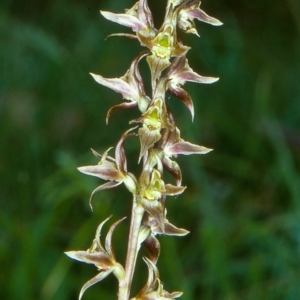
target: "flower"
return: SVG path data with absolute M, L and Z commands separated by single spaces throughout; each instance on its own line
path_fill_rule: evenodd
M 219 20 L 208 15 L 202 10 L 200 8 L 201 1 L 199 0 L 194 0 L 190 1 L 185 1 L 186 3 L 179 8 L 178 19 L 178 27 L 184 31 L 184 32 L 199 35 L 195 27 L 194 21 L 192 20 L 197 19 L 199 19 L 198 20 L 215 26 L 219 26 L 223 24 L 223 23 L 219 21 Z
M 164 217 L 164 231 L 161 230 L 161 226 L 158 224 L 157 220 L 150 215 L 148 214 L 145 215 L 143 221 L 143 225 L 146 225 L 150 227 L 151 231 L 154 235 L 158 234 L 172 236 L 184 236 L 186 235 L 190 232 L 182 228 L 178 228 L 174 225 L 170 223 L 166 217 L 167 213 L 167 211 L 165 208 Z
M 177 57 L 173 60 L 171 65 L 167 71 L 167 74 L 165 75 L 165 79 L 168 83 L 168 92 L 173 95 L 180 99 L 186 106 L 189 110 L 192 116 L 192 120 L 194 117 L 194 108 L 192 100 L 189 94 L 183 89 L 180 87 L 188 81 L 192 82 L 208 84 L 213 83 L 220 79 L 216 77 L 205 77 L 198 74 L 192 70 L 189 65 L 187 60 L 185 56 L 180 56 L 182 57 Z
M 157 234 L 161 235 L 176 236 L 185 236 L 190 232 L 182 228 L 178 228 L 174 225 L 170 223 L 166 217 L 167 213 L 167 209 L 164 209 L 163 230 L 161 225 L 159 223 L 156 218 L 152 217 L 150 214 L 146 213 L 144 216 L 142 223 L 142 227 L 148 228 L 151 230 L 148 234 L 144 239 L 143 245 L 144 245 L 148 252 L 151 260 L 154 264 L 157 262 L 160 252 L 160 244 L 156 237 Z
M 162 145 L 164 152 L 165 156 L 170 157 L 174 156 L 175 158 L 179 154 L 187 155 L 196 154 L 205 154 L 213 150 L 203 146 L 197 145 L 184 140 L 180 137 L 180 131 L 176 126 L 176 129 L 172 131 L 169 131 L 169 135 L 163 146 Z
M 100 75 L 90 73 L 93 77 L 96 82 L 113 90 L 117 92 L 122 94 L 123 98 L 131 102 L 126 102 L 116 105 L 109 109 L 106 119 L 106 124 L 110 116 L 113 112 L 119 109 L 126 109 L 138 106 L 141 112 L 145 112 L 147 108 L 150 101 L 149 97 L 145 93 L 144 86 L 138 67 L 139 62 L 144 56 L 148 54 L 147 52 L 143 52 L 135 58 L 132 63 L 129 70 L 125 74 L 125 75 L 119 78 L 105 78 Z
M 111 218 L 109 217 L 100 224 L 97 229 L 94 241 L 89 249 L 85 251 L 69 251 L 64 253 L 73 259 L 90 264 L 94 264 L 98 269 L 100 273 L 85 283 L 81 289 L 79 296 L 79 300 L 80 300 L 85 291 L 91 286 L 102 280 L 112 273 L 120 280 L 124 280 L 125 272 L 122 266 L 118 263 L 116 261 L 115 255 L 111 243 L 112 235 L 117 225 L 126 218 L 123 218 L 113 224 L 110 228 L 106 237 L 105 243 L 105 247 L 102 246 L 100 239 L 101 232 L 103 225 Z
M 160 76 L 161 72 L 171 65 L 170 58 L 185 55 L 190 48 L 189 46 L 184 46 L 181 42 L 177 37 L 177 19 L 178 11 L 174 9 L 174 5 L 169 2 L 167 6 L 166 12 L 165 16 L 164 21 L 156 36 L 151 41 L 149 48 L 153 54 L 147 57 L 147 61 L 149 65 L 151 72 L 152 86 L 153 90 L 155 89 L 157 80 Z
M 78 170 L 83 173 L 89 175 L 101 178 L 102 179 L 110 181 L 99 186 L 92 192 L 89 202 L 92 209 L 92 199 L 95 193 L 107 189 L 113 188 L 123 183 L 132 194 L 135 194 L 136 190 L 136 185 L 137 181 L 134 175 L 127 171 L 127 162 L 123 145 L 124 142 L 127 137 L 134 135 L 131 131 L 136 128 L 131 128 L 124 133 L 118 143 L 116 147 L 115 155 L 115 159 L 107 155 L 108 151 L 112 148 L 109 148 L 102 156 L 94 150 L 91 150 L 96 157 L 100 158 L 100 162 L 96 165 L 87 166 L 79 167 Z
M 151 44 L 151 40 L 155 37 L 156 33 L 156 29 L 154 28 L 153 17 L 148 5 L 147 0 L 140 0 L 130 9 L 126 10 L 125 14 L 117 14 L 105 11 L 100 11 L 103 16 L 107 19 L 111 21 L 131 28 L 137 35 L 123 34 L 114 34 L 114 36 L 124 36 L 132 38 L 136 38 L 140 41 L 141 45 L 149 47 Z
M 130 300 L 163 300 L 179 298 L 182 294 L 182 292 L 176 292 L 170 293 L 166 291 L 163 289 L 163 285 L 160 280 L 159 278 L 159 274 L 158 270 L 156 266 L 152 261 L 145 257 L 143 257 L 143 259 L 147 265 L 148 269 L 148 279 L 146 284 L 136 296 Z
M 110 36 L 123 36 L 131 38 L 138 39 L 141 44 L 149 49 L 153 53 L 146 58 L 150 68 L 152 79 L 152 86 L 155 87 L 156 79 L 160 76 L 161 72 L 169 66 L 171 57 L 184 55 L 190 48 L 184 45 L 178 40 L 176 31 L 178 10 L 175 10 L 173 2 L 168 4 L 164 21 L 160 29 L 156 30 L 154 26 L 152 14 L 149 8 L 147 0 L 139 0 L 132 8 L 127 10 L 124 14 L 117 14 L 105 11 L 101 11 L 101 13 L 106 19 L 131 28 L 136 35 L 119 33 Z
M 209 153 L 212 149 L 202 146 L 194 144 L 184 140 L 180 136 L 180 131 L 176 126 L 176 129 L 172 131 L 170 130 L 165 130 L 163 134 L 164 136 L 158 144 L 158 149 L 161 149 L 161 152 L 159 153 L 163 166 L 175 179 L 176 185 L 180 186 L 182 178 L 181 170 L 178 164 L 173 160 L 170 159 L 173 157 L 177 157 L 178 154 L 188 155 L 195 154 L 204 154 Z
M 141 196 L 145 199 L 150 201 L 154 201 L 162 198 L 162 196 L 166 196 L 169 195 L 173 196 L 181 194 L 185 189 L 186 187 L 179 186 L 175 186 L 171 184 L 165 184 L 161 177 L 161 173 L 157 170 L 154 168 L 151 174 L 145 174 L 146 172 L 142 174 L 139 180 L 139 192 Z M 150 176 L 150 180 L 148 179 Z
M 177 186 L 170 184 L 165 184 L 161 177 L 161 173 L 157 169 L 146 166 L 139 179 L 138 184 L 138 189 L 139 195 L 138 199 L 143 208 L 154 218 L 156 219 L 158 224 L 163 232 L 166 232 L 164 227 L 165 223 L 165 213 L 164 200 L 166 196 L 176 196 L 182 193 L 187 188 L 183 186 Z
M 162 128 L 169 126 L 167 119 L 167 113 L 165 103 L 163 98 L 159 97 L 153 100 L 150 104 L 147 110 L 143 113 L 142 117 L 131 121 L 130 123 L 142 123 L 143 125 L 138 131 L 138 133 L 141 145 L 139 160 L 146 154 L 147 150 L 155 144 L 161 137 L 160 132 Z

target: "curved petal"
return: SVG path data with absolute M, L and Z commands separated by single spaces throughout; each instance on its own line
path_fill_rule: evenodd
M 113 188 L 121 184 L 122 182 L 121 180 L 120 182 L 114 181 L 110 181 L 102 185 L 97 187 L 92 193 L 89 200 L 89 204 L 92 210 L 93 210 L 92 204 L 92 200 L 95 194 L 100 191 Z
M 123 221 L 127 217 L 124 217 L 113 224 L 110 228 L 107 234 L 105 242 L 105 248 L 107 252 L 107 253 L 111 258 L 115 259 L 115 255 L 112 246 L 112 241 L 111 243 L 112 237 L 112 235 L 117 225 Z
M 171 86 L 168 91 L 170 94 L 175 96 L 180 100 L 181 100 L 186 107 L 187 107 L 191 114 L 192 118 L 193 121 L 194 117 L 194 107 L 193 102 L 189 94 L 183 89 L 177 86 Z
M 144 288 L 147 287 L 147 291 L 152 288 L 155 284 L 158 276 L 158 271 L 156 267 L 156 273 L 155 270 L 155 265 L 152 263 L 153 262 L 146 257 L 143 257 L 143 259 L 147 265 L 148 269 L 148 279 L 146 284 Z
M 98 152 L 91 148 L 92 153 L 99 159 L 101 160 L 103 155 L 99 154 Z
M 189 231 L 182 228 L 178 228 L 174 225 L 168 222 L 168 221 L 166 222 L 165 223 L 165 233 L 166 235 L 175 236 L 184 236 L 188 234 L 189 232 Z
M 145 28 L 144 24 L 136 17 L 131 15 L 125 14 L 117 14 L 106 11 L 100 11 L 100 12 L 106 19 L 124 26 L 132 28 L 133 31 L 135 32 Z
M 195 18 L 198 20 L 215 26 L 219 26 L 223 25 L 223 23 L 217 19 L 213 17 L 212 17 L 207 14 L 202 10 L 199 7 L 194 10 L 192 10 L 186 14 L 191 18 Z
M 183 140 L 166 147 L 164 150 L 166 155 L 171 156 L 181 154 L 185 155 L 198 154 L 204 154 L 208 153 L 214 149 L 207 148 L 203 146 L 200 146 Z
M 106 161 L 102 161 L 100 165 L 94 165 L 79 167 L 78 170 L 82 173 L 93 176 L 98 177 L 102 179 L 107 180 L 122 181 L 124 178 L 123 174 L 112 164 Z
M 114 33 L 116 34 L 111 34 L 106 37 L 106 39 L 112 37 L 126 37 L 132 39 L 137 39 L 137 36 L 132 34 L 120 33 Z
M 173 299 L 181 297 L 183 294 L 183 292 L 179 291 L 174 292 L 170 293 L 164 290 L 163 292 L 163 296 L 166 297 L 163 299 Z
M 188 61 L 185 56 L 180 56 L 182 57 L 175 58 L 172 63 L 168 71 L 168 76 L 171 80 L 171 85 L 174 89 L 179 85 L 184 85 L 186 81 L 194 82 L 199 83 L 209 84 L 217 81 L 220 78 L 214 77 L 210 77 L 202 76 L 193 71 L 193 69 L 189 66 Z
M 213 83 L 219 80 L 219 78 L 217 77 L 210 77 L 202 76 L 198 74 L 191 69 L 181 72 L 182 73 L 178 76 L 183 82 L 182 84 L 187 81 L 199 83 L 208 84 Z
M 88 253 L 90 252 L 84 251 L 69 251 L 64 253 L 71 258 L 85 263 L 92 264 L 93 264 L 99 268 L 110 268 L 114 266 L 114 263 L 110 257 L 104 252 Z
M 112 114 L 116 111 L 122 109 L 129 109 L 137 106 L 137 102 L 123 102 L 123 103 L 116 105 L 110 108 L 108 112 L 107 111 L 106 120 L 106 124 L 108 124 L 108 121 L 111 115 Z
M 175 180 L 177 186 L 181 186 L 182 176 L 181 170 L 177 162 L 174 161 L 169 158 L 170 157 L 165 156 L 163 159 L 163 165 L 166 170 L 172 175 Z
M 96 245 L 97 245 L 101 248 L 99 249 L 100 248 L 93 249 L 89 249 L 93 252 L 94 251 L 100 251 L 100 250 L 104 251 L 104 249 L 101 243 L 100 236 L 101 238 L 101 232 L 103 225 L 113 216 L 110 216 L 107 218 L 99 224 L 96 231 L 95 238 Z
M 139 3 L 138 8 L 138 12 L 139 18 L 149 29 L 149 27 L 152 28 L 154 27 L 152 14 L 150 10 L 148 5 L 147 0 L 140 0 Z
M 121 137 L 116 147 L 115 154 L 115 158 L 118 169 L 123 173 L 127 173 L 127 162 L 123 145 L 124 142 L 128 137 L 136 135 L 135 133 L 129 133 L 132 131 L 137 128 L 137 126 L 133 128 L 131 128 L 124 133 Z
M 115 162 L 114 158 L 111 157 L 106 154 L 114 147 L 110 147 L 109 149 L 105 151 L 103 155 L 98 153 L 98 152 L 91 148 L 92 153 L 98 158 L 100 159 L 100 161 L 106 160 L 110 162 Z
M 110 269 L 103 271 L 93 278 L 89 280 L 89 281 L 85 283 L 81 289 L 79 296 L 79 300 L 81 300 L 82 297 L 85 291 L 91 286 L 99 282 L 108 276 L 113 270 L 113 268 L 110 268 Z
M 93 77 L 96 82 L 113 90 L 118 93 L 121 93 L 124 98 L 127 99 L 136 98 L 136 94 L 127 82 L 122 79 L 118 78 L 104 78 L 103 76 L 92 73 L 89 74 Z
M 187 187 L 179 186 L 175 186 L 171 184 L 166 184 L 165 186 L 166 192 L 163 194 L 168 195 L 169 195 L 173 196 L 181 194 L 186 188 Z
M 145 94 L 143 81 L 139 71 L 138 64 L 142 58 L 148 55 L 149 55 L 150 52 L 148 51 L 143 51 L 134 59 L 130 67 L 130 74 L 129 83 L 134 85 L 136 90 L 139 90 L 139 94 Z

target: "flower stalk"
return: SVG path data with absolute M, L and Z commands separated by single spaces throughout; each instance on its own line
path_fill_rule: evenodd
M 106 19 L 132 29 L 133 34 L 121 33 L 114 34 L 110 36 L 122 36 L 137 40 L 146 50 L 137 55 L 126 73 L 119 78 L 106 78 L 100 75 L 90 73 L 96 82 L 119 93 L 126 101 L 116 105 L 109 109 L 106 118 L 106 124 L 112 115 L 121 109 L 137 108 L 141 114 L 135 119 L 130 121 L 135 127 L 127 129 L 116 144 L 114 156 L 109 156 L 110 148 L 102 154 L 92 151 L 99 161 L 96 165 L 79 167 L 78 170 L 84 174 L 94 176 L 106 181 L 92 192 L 89 203 L 92 209 L 92 200 L 94 195 L 102 190 L 114 188 L 123 184 L 132 195 L 133 200 L 129 233 L 127 245 L 127 254 L 125 264 L 120 263 L 115 256 L 112 245 L 112 236 L 115 229 L 124 218 L 114 223 L 109 230 L 105 240 L 105 247 L 101 244 L 100 233 L 108 218 L 99 225 L 92 245 L 87 251 L 69 251 L 65 253 L 73 259 L 93 264 L 98 268 L 99 273 L 83 285 L 79 295 L 80 300 L 86 289 L 113 273 L 119 283 L 118 300 L 135 300 L 174 299 L 180 297 L 183 292 L 174 292 L 170 293 L 164 290 L 156 263 L 159 257 L 161 249 L 157 235 L 183 236 L 189 233 L 186 229 L 175 227 L 167 218 L 166 198 L 177 196 L 183 193 L 186 187 L 182 185 L 182 172 L 176 160 L 177 155 L 205 154 L 213 150 L 202 146 L 196 145 L 181 138 L 180 132 L 170 109 L 165 100 L 167 92 L 182 101 L 189 111 L 193 121 L 194 115 L 194 106 L 191 97 L 183 88 L 186 82 L 210 84 L 219 78 L 202 76 L 196 73 L 189 65 L 186 53 L 191 49 L 179 40 L 176 30 L 181 30 L 189 34 L 199 35 L 194 23 L 194 19 L 216 26 L 223 25 L 220 21 L 206 14 L 200 7 L 200 0 L 167 0 L 165 17 L 160 28 L 156 30 L 154 26 L 152 13 L 149 8 L 147 0 L 140 0 L 124 13 L 100 12 Z M 143 257 L 148 269 L 148 281 L 134 298 L 131 294 L 131 288 L 140 247 L 145 247 L 148 252 L 148 257 Z M 142 164 L 141 174 L 137 175 L 127 170 L 127 159 L 124 147 L 126 139 L 138 138 L 140 142 L 140 152 L 136 162 Z M 151 78 L 152 95 L 147 95 L 144 88 L 144 81 L 139 71 L 139 64 L 142 59 L 146 59 L 150 70 Z M 170 172 L 174 182 L 166 182 L 164 178 L 164 172 Z
M 137 258 L 138 252 L 140 247 L 139 240 L 139 236 L 142 219 L 145 211 L 143 207 L 139 203 L 138 199 L 134 199 L 132 207 L 132 213 L 131 218 L 130 231 L 128 241 L 127 255 L 126 259 L 125 274 L 125 278 L 126 286 L 124 292 L 120 293 L 119 291 L 118 300 L 124 300 L 129 299 L 130 291 Z

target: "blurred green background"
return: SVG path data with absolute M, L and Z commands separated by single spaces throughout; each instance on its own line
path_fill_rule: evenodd
M 263 0 L 205 0 L 201 6 L 206 12 L 225 22 L 223 27 L 213 27 L 197 21 L 197 27 L 201 37 L 179 34 L 184 42 L 192 47 L 188 54 L 191 67 L 202 75 L 219 76 L 220 81 L 212 85 L 199 85 L 187 83 L 185 87 L 193 97 L 195 106 L 195 119 L 193 123 L 187 110 L 180 101 L 170 97 L 169 102 L 184 139 L 213 148 L 213 152 L 205 156 L 179 157 L 183 173 L 183 183 L 189 187 L 184 194 L 168 201 L 168 218 L 173 223 L 192 232 L 185 238 L 160 237 L 162 253 L 158 264 L 166 291 L 184 290 L 182 299 L 225 300 L 291 300 L 300 299 L 300 173 L 300 83 L 300 4 L 298 0 L 267 1 Z M 138 116 L 137 110 L 115 112 L 106 127 L 105 116 L 108 109 L 121 101 L 121 96 L 95 83 L 88 73 L 93 72 L 108 77 L 119 77 L 124 74 L 133 59 L 141 50 L 138 42 L 121 38 L 104 39 L 109 33 L 131 31 L 107 21 L 99 13 L 99 9 L 120 12 L 134 4 L 132 0 L 64 0 L 42 1 L 2 0 L 0 4 L 0 172 L 1 179 L 0 196 L 0 298 L 12 300 L 56 300 L 77 299 L 82 284 L 97 274 L 94 266 L 74 262 L 64 255 L 63 251 L 87 249 L 91 244 L 97 225 L 110 214 L 114 215 L 112 222 L 129 214 L 131 199 L 123 186 L 95 196 L 94 212 L 89 211 L 88 200 L 91 191 L 102 182 L 91 177 L 80 174 L 75 167 L 98 162 L 89 151 L 91 147 L 101 152 L 115 145 L 122 132 L 129 127 L 128 121 Z M 116 299 L 116 279 L 111 276 L 86 292 L 83 299 Z M 113 243 L 120 261 L 125 257 L 128 221 L 124 221 L 116 230 Z M 140 170 L 136 165 L 138 142 L 130 142 L 125 144 L 131 170 Z M 163 18 L 165 1 L 149 0 L 149 4 L 156 16 L 156 27 Z M 140 261 L 134 289 L 135 293 L 145 282 L 146 267 Z M 141 66 L 144 76 L 149 76 L 146 65 L 143 61 Z

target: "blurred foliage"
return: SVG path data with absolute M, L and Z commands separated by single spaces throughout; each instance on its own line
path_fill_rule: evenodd
M 169 101 L 184 139 L 214 148 L 214 152 L 202 157 L 179 157 L 187 189 L 184 194 L 168 201 L 168 217 L 171 222 L 192 232 L 185 238 L 160 237 L 162 252 L 158 265 L 167 290 L 184 290 L 183 299 L 222 300 L 291 300 L 300 299 L 300 221 L 300 151 L 300 87 L 299 83 L 300 65 L 300 5 L 298 0 L 275 1 L 253 0 L 204 0 L 201 7 L 208 13 L 222 20 L 225 25 L 217 28 L 197 23 L 201 38 L 181 35 L 184 42 L 192 47 L 187 56 L 193 69 L 203 75 L 220 76 L 220 82 L 209 86 L 190 84 L 186 87 L 194 99 L 196 115 L 193 125 L 187 111 L 178 100 L 170 97 Z M 28 1 L 2 0 L 0 4 L 0 116 L 1 120 L 0 133 L 0 256 L 1 260 L 0 287 L 0 299 L 49 300 L 77 299 L 81 285 L 97 273 L 95 267 L 73 262 L 62 253 L 67 250 L 86 249 L 90 246 L 96 226 L 111 213 L 114 221 L 129 214 L 131 198 L 122 187 L 96 195 L 94 203 L 94 213 L 89 210 L 88 199 L 91 191 L 100 183 L 95 179 L 79 174 L 75 167 L 96 162 L 88 148 L 93 148 L 101 152 L 114 145 L 132 118 L 138 115 L 137 110 L 118 112 L 112 116 L 109 125 L 104 125 L 107 109 L 121 100 L 120 96 L 94 82 L 88 73 L 92 71 L 107 77 L 118 77 L 124 74 L 132 60 L 142 48 L 134 41 L 118 38 L 104 39 L 109 33 L 124 32 L 125 28 L 104 20 L 99 13 L 99 9 L 120 12 L 132 6 L 135 1 L 123 0 L 78 0 Z M 87 291 L 84 299 L 116 299 L 116 280 L 111 277 Z M 123 222 L 115 232 L 114 241 L 117 254 L 122 261 L 125 255 L 128 222 Z M 138 151 L 138 143 L 127 143 L 126 150 L 133 169 L 139 169 L 135 163 Z M 163 18 L 164 1 L 148 0 L 159 21 Z M 142 285 L 146 275 L 144 264 L 139 262 L 135 291 Z M 142 63 L 144 76 L 148 76 L 146 65 Z

